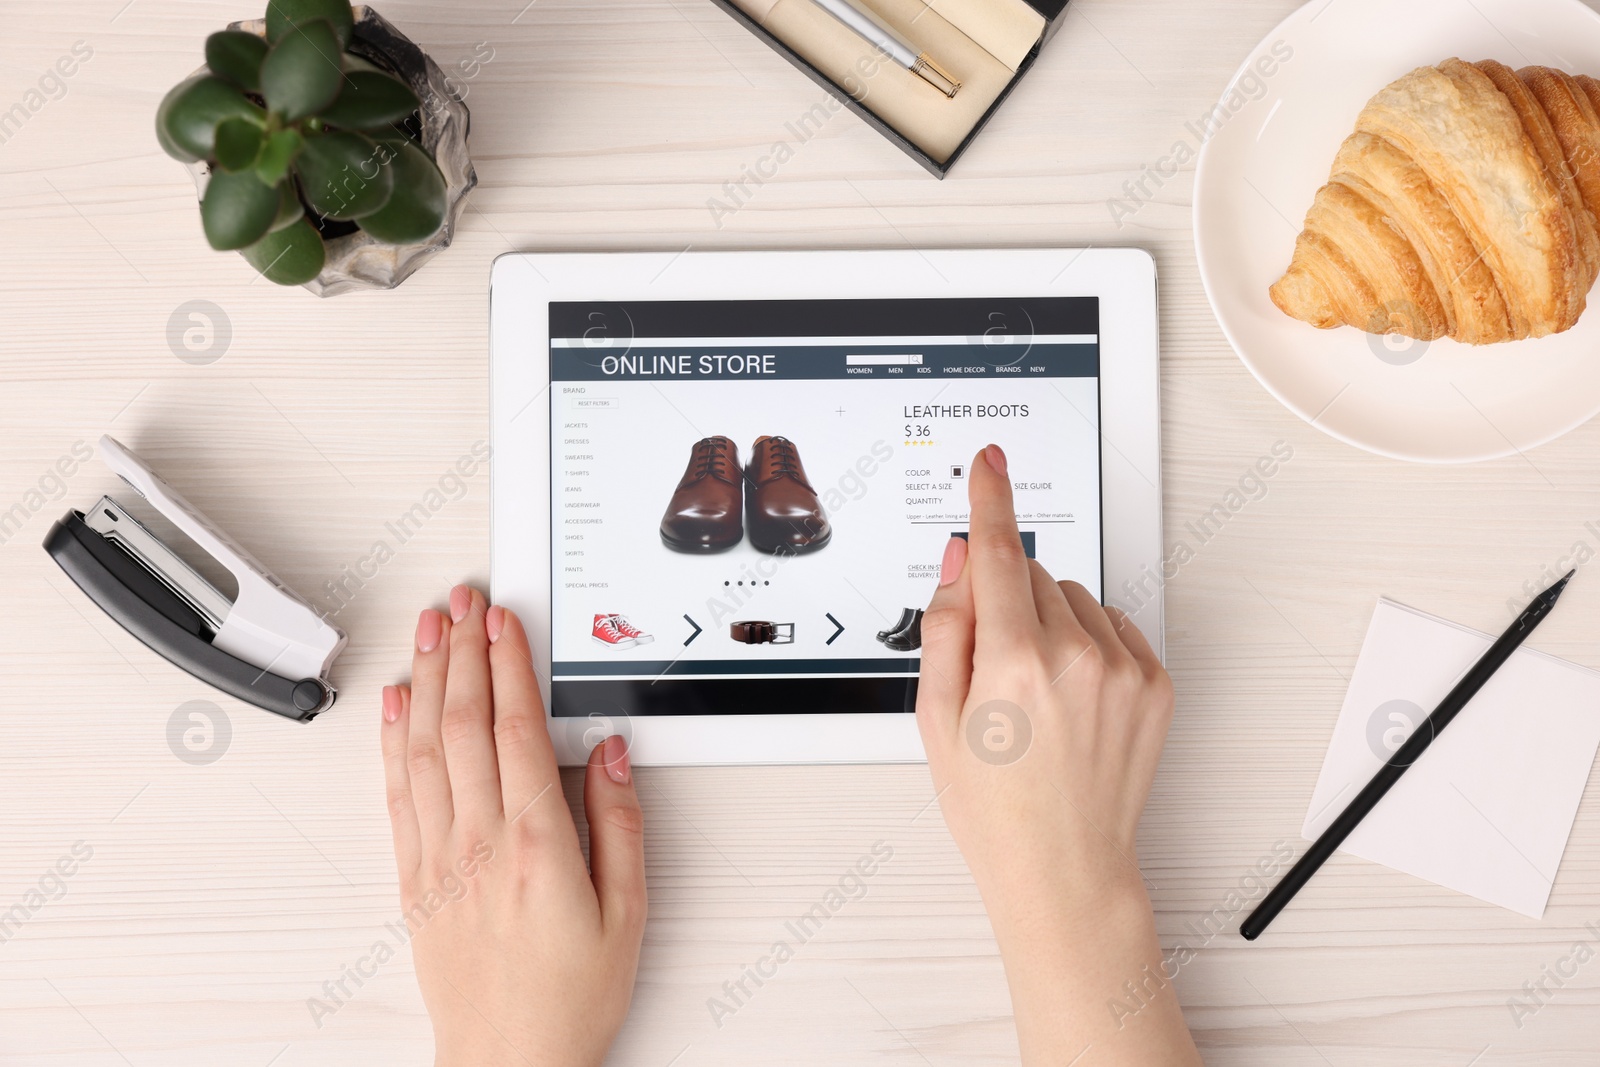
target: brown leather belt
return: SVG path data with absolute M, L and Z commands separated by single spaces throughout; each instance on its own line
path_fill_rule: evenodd
M 730 637 L 735 641 L 751 645 L 767 643 L 778 644 L 794 644 L 794 624 L 747 620 L 733 622 L 730 626 Z

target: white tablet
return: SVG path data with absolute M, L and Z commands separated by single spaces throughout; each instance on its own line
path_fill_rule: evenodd
M 1059 578 L 1072 578 L 1129 611 L 1159 651 L 1162 638 L 1162 562 L 1156 281 L 1153 260 L 1140 250 L 1026 250 L 512 254 L 495 261 L 491 286 L 492 596 L 527 621 L 560 761 L 578 764 L 606 733 L 623 732 L 638 765 L 922 760 L 913 713 L 919 661 L 919 611 L 930 599 L 947 539 L 967 532 L 967 464 L 990 441 L 1006 449 L 1025 548 Z

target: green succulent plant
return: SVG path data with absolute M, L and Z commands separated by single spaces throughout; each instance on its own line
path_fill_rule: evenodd
M 403 123 L 419 110 L 420 100 L 407 84 L 347 50 L 354 32 L 354 15 L 349 0 L 269 0 L 264 36 L 230 29 L 212 34 L 204 47 L 207 70 L 174 87 L 162 101 L 155 120 L 158 139 L 168 155 L 185 163 L 208 162 L 211 176 L 200 205 L 204 233 L 215 250 L 237 250 L 271 282 L 300 285 L 319 275 L 327 258 L 323 239 L 358 229 L 389 245 L 424 241 L 439 231 L 446 214 L 446 183 L 433 159 L 407 134 Z

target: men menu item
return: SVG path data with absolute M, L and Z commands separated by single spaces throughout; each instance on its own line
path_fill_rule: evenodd
M 652 715 L 867 712 L 914 707 L 923 609 L 934 591 L 944 544 L 968 531 L 968 464 L 991 441 L 1006 450 L 1024 547 L 1057 577 L 1078 580 L 1099 598 L 1102 584 L 1098 299 L 1053 297 L 1010 301 L 947 299 L 552 302 L 550 306 L 552 713 Z

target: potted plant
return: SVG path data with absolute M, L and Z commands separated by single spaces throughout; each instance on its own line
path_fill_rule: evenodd
M 270 0 L 265 20 L 234 25 L 207 38 L 206 66 L 168 93 L 157 112 L 156 135 L 167 154 L 189 165 L 198 185 L 203 229 L 212 248 L 239 251 L 262 275 L 281 285 L 304 285 L 321 295 L 398 285 L 427 258 L 448 245 L 467 192 L 477 183 L 465 146 L 469 117 L 459 97 L 448 89 L 438 66 L 373 10 L 341 0 Z

